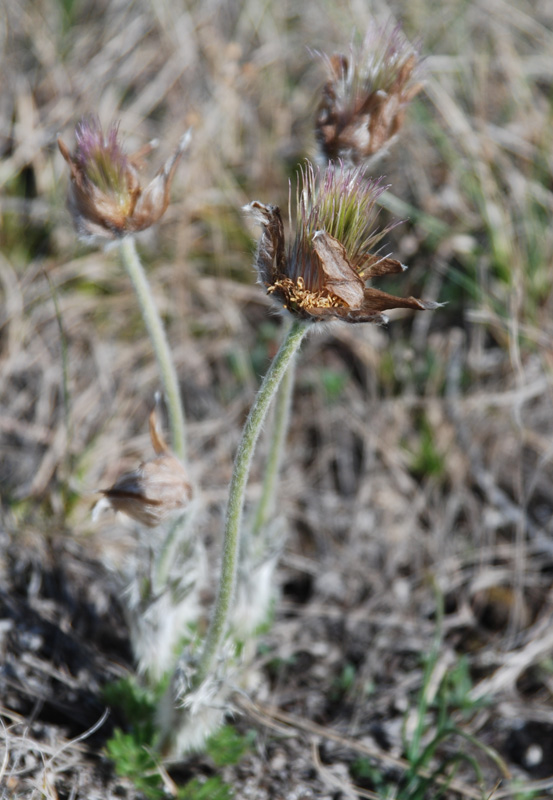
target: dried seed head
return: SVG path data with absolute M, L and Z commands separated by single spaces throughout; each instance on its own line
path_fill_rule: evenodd
M 124 474 L 108 489 L 102 491 L 104 498 L 97 503 L 93 512 L 93 517 L 97 517 L 104 508 L 109 507 L 116 511 L 120 511 L 150 528 L 155 528 L 167 520 L 185 511 L 189 505 L 192 498 L 193 491 L 186 472 L 182 464 L 169 450 L 158 428 L 154 409 L 150 416 L 150 433 L 154 449 L 159 457 L 143 463 L 135 470 Z
M 330 164 L 322 173 L 307 163 L 301 171 L 296 201 L 297 213 L 295 238 L 286 253 L 283 224 L 279 208 L 254 201 L 245 208 L 263 227 L 255 261 L 260 281 L 271 295 L 286 309 L 300 318 L 314 321 L 335 318 L 350 322 L 384 322 L 383 311 L 391 308 L 432 309 L 438 305 L 409 297 L 402 299 L 364 285 L 367 279 L 404 271 L 405 267 L 399 262 L 373 250 L 392 226 L 380 230 L 376 228 L 377 200 L 386 187 L 379 181 L 366 180 L 364 168 L 346 170 L 340 165 Z
M 323 57 L 329 73 L 329 79 L 325 85 L 316 118 L 316 134 L 319 145 L 326 160 L 341 158 L 345 163 L 358 164 L 384 152 L 396 136 L 403 123 L 407 106 L 423 86 L 416 78 L 420 61 L 418 53 L 407 40 L 398 25 L 387 24 L 379 27 L 374 22 L 368 30 L 361 48 L 352 47 L 349 57 L 339 54 Z
M 159 220 L 168 206 L 170 186 L 179 160 L 190 139 L 188 131 L 182 138 L 176 150 L 150 183 L 143 189 L 140 183 L 138 173 L 142 165 L 143 157 L 153 149 L 153 142 L 131 155 L 125 155 L 118 138 L 118 125 L 113 125 L 105 135 L 97 117 L 92 116 L 81 121 L 75 128 L 76 147 L 73 155 L 62 140 L 58 138 L 60 152 L 69 165 L 71 176 L 71 186 L 68 203 L 79 236 L 88 240 L 94 240 L 98 238 L 113 239 L 145 229 Z

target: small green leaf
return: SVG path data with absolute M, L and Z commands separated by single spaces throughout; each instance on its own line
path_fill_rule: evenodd
M 240 735 L 232 725 L 225 725 L 208 739 L 206 749 L 216 766 L 221 767 L 238 763 L 248 750 L 250 750 L 255 740 L 255 731 L 251 731 L 244 735 Z

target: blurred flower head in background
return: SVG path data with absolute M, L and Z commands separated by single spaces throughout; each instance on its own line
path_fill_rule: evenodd
M 323 56 L 329 75 L 317 113 L 316 122 L 316 137 L 325 160 L 342 159 L 345 163 L 358 164 L 382 154 L 395 138 L 403 123 L 407 106 L 423 86 L 416 78 L 420 61 L 418 52 L 406 39 L 399 25 L 389 22 L 382 26 L 372 23 L 360 48 L 351 47 L 350 57 L 340 54 Z
M 150 528 L 154 528 L 166 521 L 181 514 L 189 507 L 193 494 L 193 490 L 183 465 L 170 451 L 159 429 L 155 409 L 150 413 L 150 434 L 153 447 L 157 455 L 154 459 L 141 463 L 137 469 L 124 474 L 108 489 L 102 491 L 103 497 L 93 508 L 93 519 L 97 518 L 104 509 L 110 508 L 115 512 L 121 511 L 136 521 Z
M 296 203 L 296 232 L 292 243 L 286 251 L 282 218 L 279 207 L 254 201 L 244 208 L 263 228 L 255 259 L 259 280 L 270 294 L 286 309 L 299 318 L 315 321 L 335 318 L 350 322 L 386 322 L 382 312 L 387 309 L 406 308 L 417 310 L 434 309 L 437 304 L 412 298 L 400 298 L 365 285 L 366 280 L 388 274 L 403 272 L 406 268 L 397 260 L 381 255 L 375 248 L 391 227 L 380 230 L 375 226 L 378 209 L 375 203 L 386 188 L 381 181 L 366 179 L 364 167 L 346 170 L 340 165 L 331 164 L 323 171 L 315 170 L 308 161 L 300 171 Z
M 105 135 L 97 116 L 90 116 L 78 123 L 75 130 L 76 146 L 72 155 L 62 139 L 58 138 L 59 150 L 71 169 L 71 183 L 68 204 L 79 236 L 90 241 L 99 238 L 111 240 L 146 229 L 159 220 L 168 206 L 170 188 L 178 162 L 190 139 L 188 131 L 181 139 L 177 148 L 149 184 L 144 189 L 140 183 L 138 174 L 143 165 L 143 158 L 156 146 L 153 141 L 131 155 L 125 154 L 118 137 L 118 125 L 113 125 Z

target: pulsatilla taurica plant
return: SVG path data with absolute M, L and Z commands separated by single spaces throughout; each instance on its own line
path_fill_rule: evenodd
M 363 168 L 348 171 L 333 163 L 319 173 L 308 163 L 300 172 L 297 199 L 297 229 L 291 245 L 286 249 L 282 219 L 278 207 L 254 201 L 245 208 L 263 228 L 255 259 L 259 281 L 292 319 L 280 348 L 264 378 L 245 425 L 235 461 L 226 516 L 222 574 L 214 612 L 199 658 L 191 648 L 183 653 L 169 691 L 172 702 L 165 702 L 162 721 L 165 748 L 181 751 L 195 742 L 198 730 L 209 732 L 210 726 L 219 725 L 231 690 L 240 685 L 236 675 L 236 660 L 232 634 L 234 630 L 245 631 L 240 618 L 241 606 L 235 602 L 239 573 L 252 586 L 267 580 L 267 559 L 245 564 L 255 550 L 248 539 L 263 533 L 263 525 L 253 526 L 254 534 L 243 521 L 245 491 L 254 449 L 268 409 L 282 382 L 306 333 L 322 320 L 350 322 L 383 322 L 383 310 L 400 307 L 418 310 L 434 309 L 437 304 L 410 297 L 405 299 L 365 286 L 366 278 L 404 271 L 400 263 L 375 249 L 386 232 L 375 228 L 376 202 L 383 189 L 382 183 L 366 180 Z M 256 597 L 270 599 L 260 584 Z M 267 529 L 271 520 L 264 511 L 260 516 Z M 276 489 L 276 481 L 268 494 Z
M 387 309 L 429 310 L 437 303 L 389 294 L 370 285 L 374 278 L 403 272 L 406 268 L 384 249 L 384 239 L 392 227 L 377 227 L 378 202 L 387 186 L 367 175 L 367 163 L 383 151 L 401 128 L 407 104 L 421 88 L 415 77 L 419 58 L 397 27 L 372 27 L 360 49 L 347 56 L 324 57 L 330 73 L 317 114 L 315 131 L 325 163 L 315 169 L 308 161 L 299 169 L 294 218 L 287 244 L 279 206 L 254 201 L 244 208 L 262 227 L 254 261 L 260 283 L 288 318 L 284 339 L 262 382 L 243 429 L 231 476 L 222 547 L 222 564 L 216 599 L 205 638 L 197 634 L 205 567 L 191 502 L 192 492 L 184 462 L 186 454 L 184 420 L 177 376 L 163 328 L 137 254 L 132 235 L 157 221 L 165 211 L 176 166 L 188 140 L 186 135 L 152 182 L 142 189 L 137 174 L 150 145 L 131 156 L 125 155 L 114 126 L 105 135 L 97 119 L 87 119 L 77 127 L 74 154 L 59 140 L 59 147 L 72 172 L 69 204 L 79 236 L 119 241 L 123 263 L 132 281 L 159 366 L 169 414 L 171 445 L 166 445 L 157 427 L 156 417 L 151 418 L 151 435 L 156 458 L 124 476 L 104 492 L 103 504 L 128 513 L 141 527 L 147 526 L 155 554 L 145 580 L 132 579 L 126 595 L 140 670 L 156 681 L 169 671 L 171 678 L 159 710 L 160 750 L 173 755 L 201 747 L 206 737 L 221 723 L 233 690 L 248 683 L 243 680 L 246 639 L 253 639 L 260 622 L 269 615 L 271 594 L 267 589 L 278 558 L 282 527 L 274 504 L 292 394 L 294 358 L 306 333 L 322 323 L 383 323 Z M 277 398 L 261 498 L 253 516 L 244 519 L 244 499 L 254 450 L 271 402 Z

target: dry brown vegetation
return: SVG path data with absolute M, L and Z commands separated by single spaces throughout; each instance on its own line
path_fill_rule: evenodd
M 553 792 L 553 350 L 553 149 L 553 6 L 549 0 L 435 0 L 361 3 L 162 0 L 6 0 L 0 5 L 1 303 L 0 312 L 0 610 L 1 798 L 105 798 L 138 796 L 130 781 L 117 778 L 102 751 L 117 716 L 78 741 L 104 714 L 101 686 L 133 669 L 113 567 L 134 555 L 131 531 L 110 518 L 95 526 L 89 518 L 95 491 L 150 454 L 146 423 L 158 382 L 156 366 L 117 253 L 78 245 L 65 206 L 67 175 L 55 142 L 58 132 L 69 142 L 75 121 L 92 109 L 107 123 L 118 118 L 129 149 L 157 136 L 160 164 L 189 125 L 194 138 L 173 182 L 173 201 L 156 231 L 145 234 L 140 246 L 173 348 L 188 416 L 193 478 L 206 502 L 197 535 L 206 538 L 214 572 L 227 485 L 242 421 L 278 341 L 281 322 L 252 276 L 252 235 L 239 209 L 253 199 L 285 206 L 297 163 L 315 152 L 313 120 L 325 69 L 307 48 L 333 53 L 375 17 L 397 16 L 425 53 L 425 89 L 413 103 L 400 140 L 376 169 L 392 186 L 381 213 L 407 220 L 388 236 L 391 251 L 411 266 L 400 289 L 448 304 L 433 314 L 398 315 L 388 328 L 333 325 L 308 338 L 301 355 L 280 500 L 291 530 L 279 575 L 280 594 L 273 626 L 261 639 L 259 684 L 242 706 L 239 728 L 258 727 L 257 745 L 239 765 L 222 771 L 239 798 L 405 797 L 406 752 L 401 733 L 415 731 L 424 664 L 436 638 L 438 597 L 445 603 L 438 654 L 428 693 L 438 692 L 441 678 L 468 664 L 447 712 L 480 742 L 495 749 L 531 798 Z M 435 766 L 464 745 L 482 766 L 482 781 L 462 764 L 447 797 L 521 797 L 491 758 L 471 744 L 451 736 L 436 754 Z M 168 787 L 214 772 L 213 764 L 199 756 L 171 771 Z M 369 756 L 383 783 L 351 767 L 357 758 Z M 263 442 L 251 484 L 251 499 L 259 494 Z M 435 710 L 425 713 L 425 737 L 436 728 Z M 463 706 L 483 696 L 487 701 L 463 717 Z

